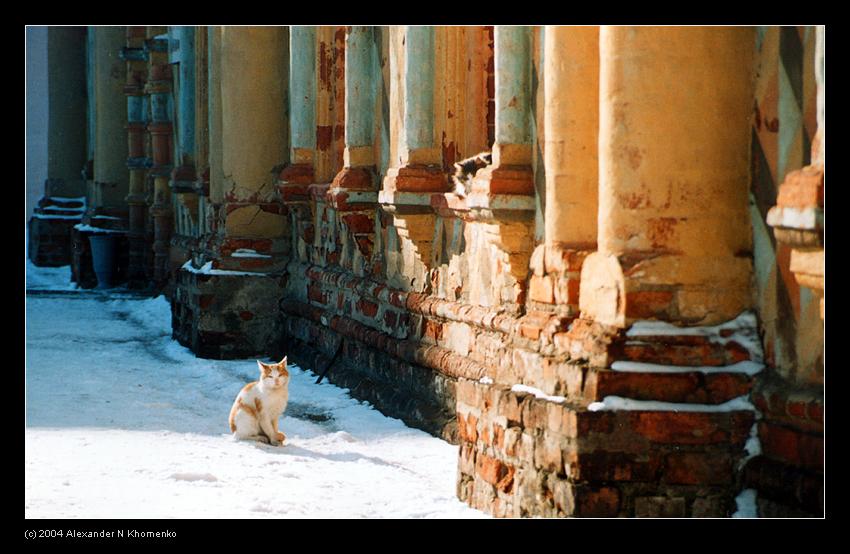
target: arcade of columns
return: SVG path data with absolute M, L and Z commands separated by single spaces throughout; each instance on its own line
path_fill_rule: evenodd
M 641 27 L 280 27 L 92 28 L 92 169 L 85 224 L 109 229 L 111 221 L 126 222 L 127 277 L 131 283 L 163 285 L 172 302 L 174 336 L 203 357 L 287 355 L 302 366 L 322 370 L 339 347 L 345 355 L 328 370 L 328 378 L 387 413 L 459 445 L 457 495 L 470 505 L 498 516 L 729 516 L 741 488 L 773 486 L 745 469 L 760 457 L 753 446 L 776 410 L 756 402 L 760 381 L 777 372 L 761 344 L 769 318 L 754 289 L 754 240 L 750 201 L 754 105 L 759 67 L 755 28 Z M 809 166 L 789 173 L 766 223 L 776 228 L 776 240 L 792 248 L 790 272 L 819 298 L 823 318 L 823 30 L 817 33 L 818 131 Z M 815 513 L 822 494 L 822 427 L 807 409 L 805 425 L 776 416 L 798 449 L 773 473 L 796 479 L 794 505 Z M 819 332 L 798 335 L 796 373 L 787 386 L 822 390 L 822 319 Z M 493 163 L 476 174 L 466 195 L 452 193 L 453 162 L 492 149 Z M 84 231 L 77 231 L 76 275 L 81 271 Z

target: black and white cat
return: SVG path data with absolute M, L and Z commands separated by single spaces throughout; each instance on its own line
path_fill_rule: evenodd
M 455 172 L 452 176 L 452 180 L 454 184 L 454 193 L 462 197 L 466 197 L 469 193 L 473 178 L 479 169 L 489 166 L 492 162 L 492 156 L 490 151 L 479 153 L 472 157 L 459 161 L 454 164 Z

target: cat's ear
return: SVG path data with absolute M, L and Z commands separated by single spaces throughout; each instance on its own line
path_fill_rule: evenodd
M 281 365 L 286 366 L 287 362 L 287 356 L 284 356 L 284 357 L 278 365 Z
M 260 371 L 264 371 L 266 368 L 265 364 L 263 363 L 259 360 L 257 360 L 258 368 L 259 366 Z

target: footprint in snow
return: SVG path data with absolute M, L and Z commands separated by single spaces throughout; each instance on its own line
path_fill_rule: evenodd
M 218 481 L 217 477 L 211 474 L 207 473 L 175 473 L 171 475 L 170 474 L 169 478 L 180 481 L 187 481 L 191 482 L 198 481 L 214 482 Z

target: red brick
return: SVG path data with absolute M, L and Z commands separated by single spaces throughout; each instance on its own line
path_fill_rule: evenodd
M 673 295 L 673 291 L 635 291 L 626 294 L 626 316 L 630 318 L 645 319 L 667 314 L 669 310 Z
M 466 426 L 467 424 L 466 419 L 462 413 L 458 413 L 456 417 L 459 437 L 462 442 L 471 442 L 468 435 L 466 431 Z
M 802 419 L 806 419 L 806 402 L 800 401 L 792 401 L 790 400 L 786 402 L 786 410 L 788 415 L 794 417 Z
M 362 213 L 350 213 L 343 216 L 342 219 L 352 233 L 370 233 L 374 231 L 374 222 L 370 217 Z
M 807 411 L 809 419 L 823 424 L 823 407 L 821 401 L 810 401 L 808 405 L 808 409 Z
M 685 453 L 675 453 L 667 456 L 664 474 L 664 481 L 671 484 L 698 485 L 725 485 L 731 483 L 734 478 L 733 464 L 730 456 L 723 454 L 699 452 L 689 452 Z
M 200 295 L 198 299 L 199 307 L 203 310 L 207 309 L 212 303 L 215 297 L 214 295 L 210 294 L 204 294 Z
M 478 476 L 491 485 L 497 486 L 508 474 L 508 467 L 500 461 L 482 452 L 478 452 L 476 459 L 476 472 Z
M 323 292 L 321 286 L 317 283 L 312 283 L 308 285 L 308 298 L 309 300 L 323 304 L 327 303 L 326 295 Z
M 504 440 L 505 428 L 497 424 L 493 424 L 493 444 L 497 449 L 502 450 L 504 447 Z
M 618 396 L 640 400 L 655 400 L 673 402 L 687 402 L 694 396 L 699 384 L 699 378 L 695 373 L 677 375 L 673 374 L 626 372 L 602 370 L 596 372 L 596 391 L 590 390 L 586 387 L 585 392 L 591 400 L 595 400 L 610 396 Z
M 368 317 L 373 317 L 377 314 L 378 310 L 378 304 L 367 299 L 361 298 L 356 304 L 358 310 L 364 315 Z
M 580 485 L 575 487 L 576 511 L 575 515 L 583 517 L 616 517 L 619 511 L 620 493 L 618 489 L 611 487 L 605 487 L 593 488 L 587 485 Z
M 569 278 L 566 283 L 567 291 L 567 302 L 571 305 L 578 306 L 579 302 L 580 280 L 579 278 Z
M 804 432 L 767 421 L 763 421 L 758 424 L 759 437 L 764 455 L 772 459 L 781 461 L 790 465 L 821 471 L 823 470 L 823 436 Z
M 553 304 L 554 302 L 554 290 L 552 278 L 548 276 L 542 276 L 532 275 L 529 282 L 529 298 L 533 301 L 542 303 Z
M 498 413 L 506 417 L 509 425 L 521 425 L 522 421 L 522 415 L 524 402 L 522 398 L 515 394 L 510 392 L 506 392 L 501 395 L 497 409 Z
M 498 490 L 506 494 L 510 494 L 513 492 L 513 488 L 515 472 L 515 467 L 509 465 L 505 465 L 506 469 L 504 474 L 495 485 Z
M 598 451 L 578 454 L 571 457 L 573 466 L 571 477 L 576 480 L 591 481 L 625 481 L 652 482 L 656 481 L 662 466 L 662 459 L 655 454 L 643 453 L 638 454 L 632 453 Z
M 538 340 L 543 327 L 535 324 L 523 323 L 520 326 L 520 332 L 523 337 L 533 340 Z
M 710 444 L 723 443 L 742 444 L 748 435 L 754 415 L 748 412 L 717 414 L 694 412 L 632 412 L 630 416 L 632 430 L 654 443 L 671 444 Z

